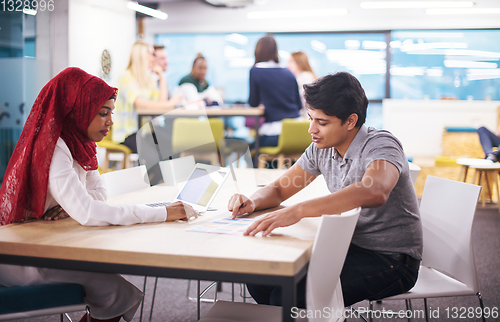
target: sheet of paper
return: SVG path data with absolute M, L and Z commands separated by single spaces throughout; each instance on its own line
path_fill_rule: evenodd
M 246 230 L 256 219 L 242 218 L 238 218 L 234 219 L 228 218 L 222 218 L 208 223 L 192 227 L 187 229 L 187 231 L 196 232 L 214 233 L 221 234 L 242 235 Z

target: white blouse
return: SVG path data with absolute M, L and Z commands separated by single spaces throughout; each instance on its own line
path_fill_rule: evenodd
M 97 170 L 89 171 L 85 171 L 72 156 L 70 151 L 65 142 L 60 137 L 56 145 L 50 167 L 48 189 L 44 212 L 53 207 L 59 204 L 68 214 L 68 215 L 83 225 L 90 226 L 123 225 L 127 225 L 150 222 L 162 222 L 166 220 L 167 216 L 166 208 L 163 207 L 153 208 L 142 205 L 110 205 L 105 202 L 107 195 L 106 189 L 104 183 Z

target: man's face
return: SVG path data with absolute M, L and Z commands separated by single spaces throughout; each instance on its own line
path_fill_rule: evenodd
M 343 125 L 341 120 L 334 116 L 327 116 L 322 110 L 309 108 L 308 113 L 310 121 L 310 126 L 308 132 L 312 135 L 312 140 L 315 144 L 317 148 L 322 149 L 334 147 L 339 151 L 345 151 L 351 142 L 349 139 L 349 133 L 354 127 L 349 118 Z
M 167 71 L 168 67 L 168 57 L 167 53 L 165 49 L 158 49 L 156 50 L 155 51 L 155 57 L 156 63 L 164 70 L 162 71 Z

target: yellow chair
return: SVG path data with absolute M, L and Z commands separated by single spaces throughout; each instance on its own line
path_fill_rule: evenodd
M 101 141 L 96 143 L 98 146 L 106 149 L 105 160 L 103 165 L 101 165 L 102 173 L 106 173 L 109 168 L 109 155 L 112 153 L 123 153 L 123 168 L 130 168 L 130 154 L 133 152 L 127 146 L 115 142 L 111 139 L 112 135 L 112 126 L 107 136 Z
M 289 168 L 291 166 L 291 162 L 297 160 L 308 146 L 312 143 L 311 135 L 308 133 L 309 125 L 309 121 L 298 121 L 291 119 L 282 119 L 282 131 L 279 137 L 278 146 L 276 147 L 263 147 L 259 149 L 260 155 L 259 154 L 258 168 L 265 168 L 268 160 L 278 159 L 278 169 L 283 169 L 286 163 Z
M 178 118 L 173 121 L 172 144 L 173 153 L 180 153 L 180 157 L 192 155 L 197 159 L 209 160 L 212 165 L 219 165 L 220 163 L 218 152 L 219 144 L 219 140 L 224 140 L 224 125 L 222 120 L 217 118 L 211 118 L 203 120 L 195 118 Z

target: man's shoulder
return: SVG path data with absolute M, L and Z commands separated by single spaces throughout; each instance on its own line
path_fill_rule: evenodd
M 402 144 L 401 143 L 394 134 L 387 130 L 380 129 L 376 129 L 372 127 L 368 127 L 367 131 L 366 140 L 365 139 L 366 144 L 372 144 L 376 145 L 386 141 L 386 143 L 392 142 L 396 144 L 402 148 Z

